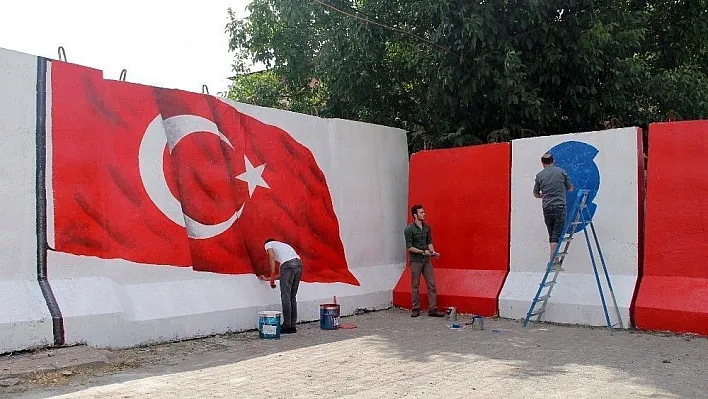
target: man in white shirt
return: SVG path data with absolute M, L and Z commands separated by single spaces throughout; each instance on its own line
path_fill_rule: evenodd
M 276 262 L 280 264 L 280 284 L 281 300 L 283 312 L 283 324 L 281 329 L 281 333 L 288 334 L 296 332 L 297 312 L 297 306 L 296 297 L 302 273 L 302 261 L 294 249 L 289 245 L 283 242 L 277 241 L 271 238 L 265 241 L 264 245 L 269 257 L 271 275 L 270 280 L 271 288 L 275 288 L 275 278 Z

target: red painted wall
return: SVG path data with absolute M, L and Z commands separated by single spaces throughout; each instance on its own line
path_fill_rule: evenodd
M 649 151 L 645 240 L 643 275 L 635 302 L 634 319 L 636 326 L 641 329 L 696 333 L 708 335 L 708 208 L 703 201 L 708 200 L 708 121 L 651 124 L 649 132 Z
M 409 208 L 415 204 L 422 204 L 427 214 L 427 221 L 432 229 L 433 244 L 442 257 L 433 260 L 438 298 L 438 307 L 456 306 L 459 312 L 491 316 L 498 312 L 498 296 L 508 271 L 509 250 L 510 180 L 511 146 L 507 143 L 428 151 L 414 154 L 411 158 L 409 172 Z M 393 300 L 395 305 L 409 309 L 411 305 L 411 293 L 410 270 L 407 266 L 394 291 Z M 427 309 L 427 296 L 424 279 L 421 277 L 421 308 Z M 410 213 L 408 223 L 412 222 Z

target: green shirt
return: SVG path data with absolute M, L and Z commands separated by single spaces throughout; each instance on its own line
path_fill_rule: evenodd
M 422 229 L 413 222 L 405 227 L 404 234 L 406 245 L 406 249 L 413 247 L 424 251 L 428 249 L 428 245 L 432 244 L 432 239 L 430 226 L 423 222 L 422 225 Z M 423 262 L 427 256 L 424 255 L 410 252 L 409 254 L 411 262 Z

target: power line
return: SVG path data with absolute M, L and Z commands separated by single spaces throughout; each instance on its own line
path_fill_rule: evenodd
M 350 17 L 385 28 L 391 30 L 407 35 L 431 45 L 432 45 L 450 54 L 458 55 L 452 51 L 448 48 L 431 41 L 412 33 L 369 19 L 369 17 L 363 18 L 357 15 L 349 13 L 332 5 L 320 0 L 311 0 L 314 2 L 333 10 L 346 16 Z M 357 10 L 354 10 L 355 12 L 363 14 Z

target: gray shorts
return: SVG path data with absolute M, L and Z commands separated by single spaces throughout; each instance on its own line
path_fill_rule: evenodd
M 565 206 L 555 206 L 543 209 L 544 219 L 548 232 L 550 243 L 558 243 L 564 227 L 566 219 L 566 210 Z

